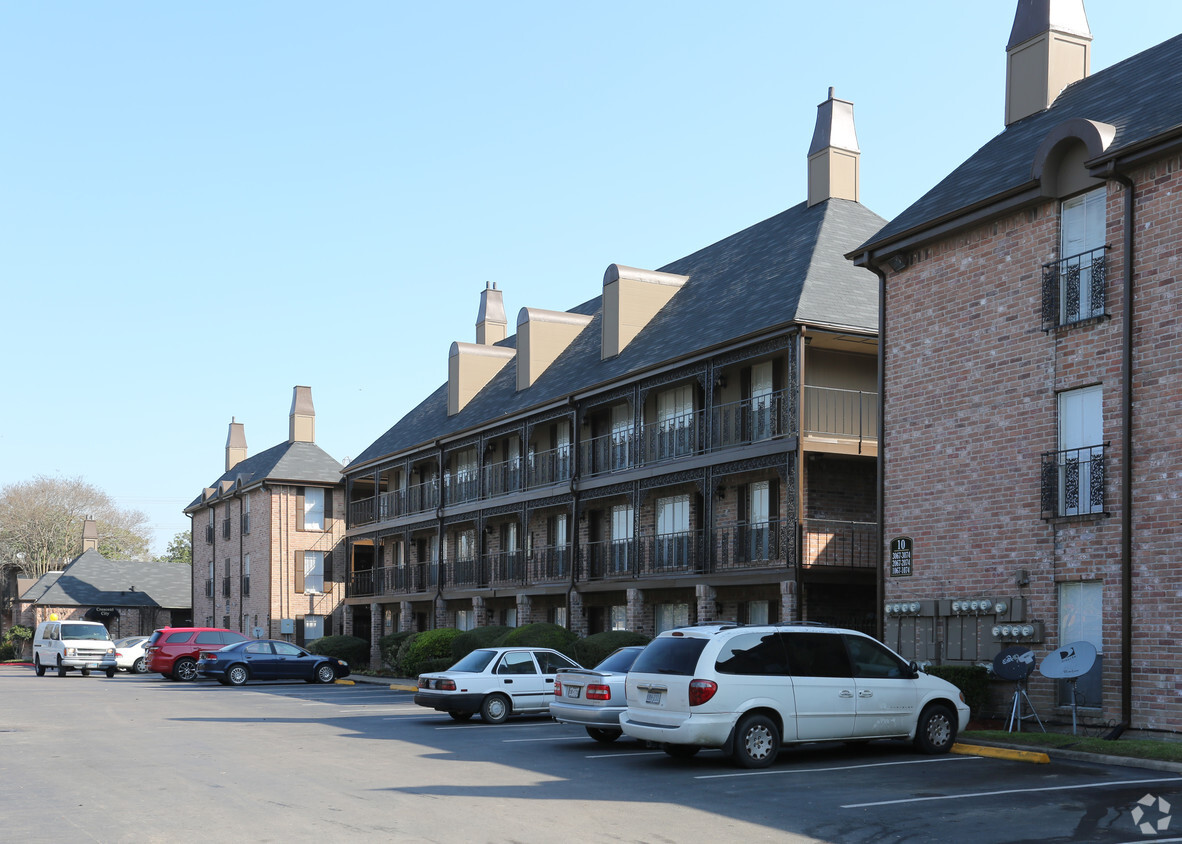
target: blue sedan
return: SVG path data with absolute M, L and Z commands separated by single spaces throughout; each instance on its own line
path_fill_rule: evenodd
M 229 645 L 218 650 L 200 652 L 197 668 L 200 675 L 216 679 L 224 685 L 241 685 L 250 680 L 303 680 L 310 683 L 331 683 L 336 679 L 348 676 L 350 672 L 347 662 L 334 657 L 314 654 L 289 642 L 277 640 L 249 640 Z

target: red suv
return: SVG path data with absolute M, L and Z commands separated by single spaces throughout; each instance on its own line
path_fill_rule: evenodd
M 192 627 L 167 627 L 153 631 L 145 646 L 145 658 L 149 671 L 160 673 L 172 680 L 189 681 L 196 679 L 198 675 L 196 662 L 199 652 L 217 650 L 223 646 L 247 640 L 244 635 L 224 628 Z

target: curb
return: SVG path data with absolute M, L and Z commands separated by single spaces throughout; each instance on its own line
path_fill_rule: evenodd
M 1028 751 L 1028 746 L 1007 745 L 1000 743 L 994 743 L 987 745 L 969 745 L 958 743 L 952 747 L 951 752 L 968 753 L 999 758 L 1015 758 L 1008 756 L 998 756 L 999 751 L 1020 752 L 1059 759 L 1175 773 L 1182 773 L 1182 763 L 1105 754 L 1092 753 L 1061 748 L 1048 748 L 1043 752 Z M 966 751 L 962 748 L 973 748 Z
M 984 745 L 963 744 L 958 742 L 953 745 L 949 752 L 960 754 L 982 756 L 1041 764 L 1049 764 L 1050 759 L 1047 753 L 1027 750 L 1021 750 L 1003 747 Z

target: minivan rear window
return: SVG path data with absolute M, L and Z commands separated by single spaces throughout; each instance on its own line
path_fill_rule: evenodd
M 631 668 L 631 673 L 646 673 L 690 676 L 694 674 L 699 656 L 707 643 L 706 639 L 694 637 L 659 637 L 646 646 Z

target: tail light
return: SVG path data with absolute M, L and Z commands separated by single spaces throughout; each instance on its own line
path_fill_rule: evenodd
M 556 697 L 561 697 L 563 693 L 561 681 L 556 679 L 554 685 L 554 690 L 553 692 Z
M 447 679 L 443 679 L 438 681 L 436 688 L 445 691 L 456 691 L 456 686 L 454 680 Z
M 718 687 L 714 681 L 699 679 L 693 679 L 689 685 L 689 706 L 696 706 L 701 705 L 707 702 L 714 696 L 717 691 Z
M 429 682 L 426 678 L 420 677 L 418 679 L 417 686 L 422 689 L 429 688 Z
M 200 652 L 198 658 L 203 661 L 217 661 L 217 654 L 214 652 Z
M 591 684 L 586 687 L 584 694 L 587 700 L 607 701 L 611 699 L 611 691 L 609 686 L 601 684 Z

